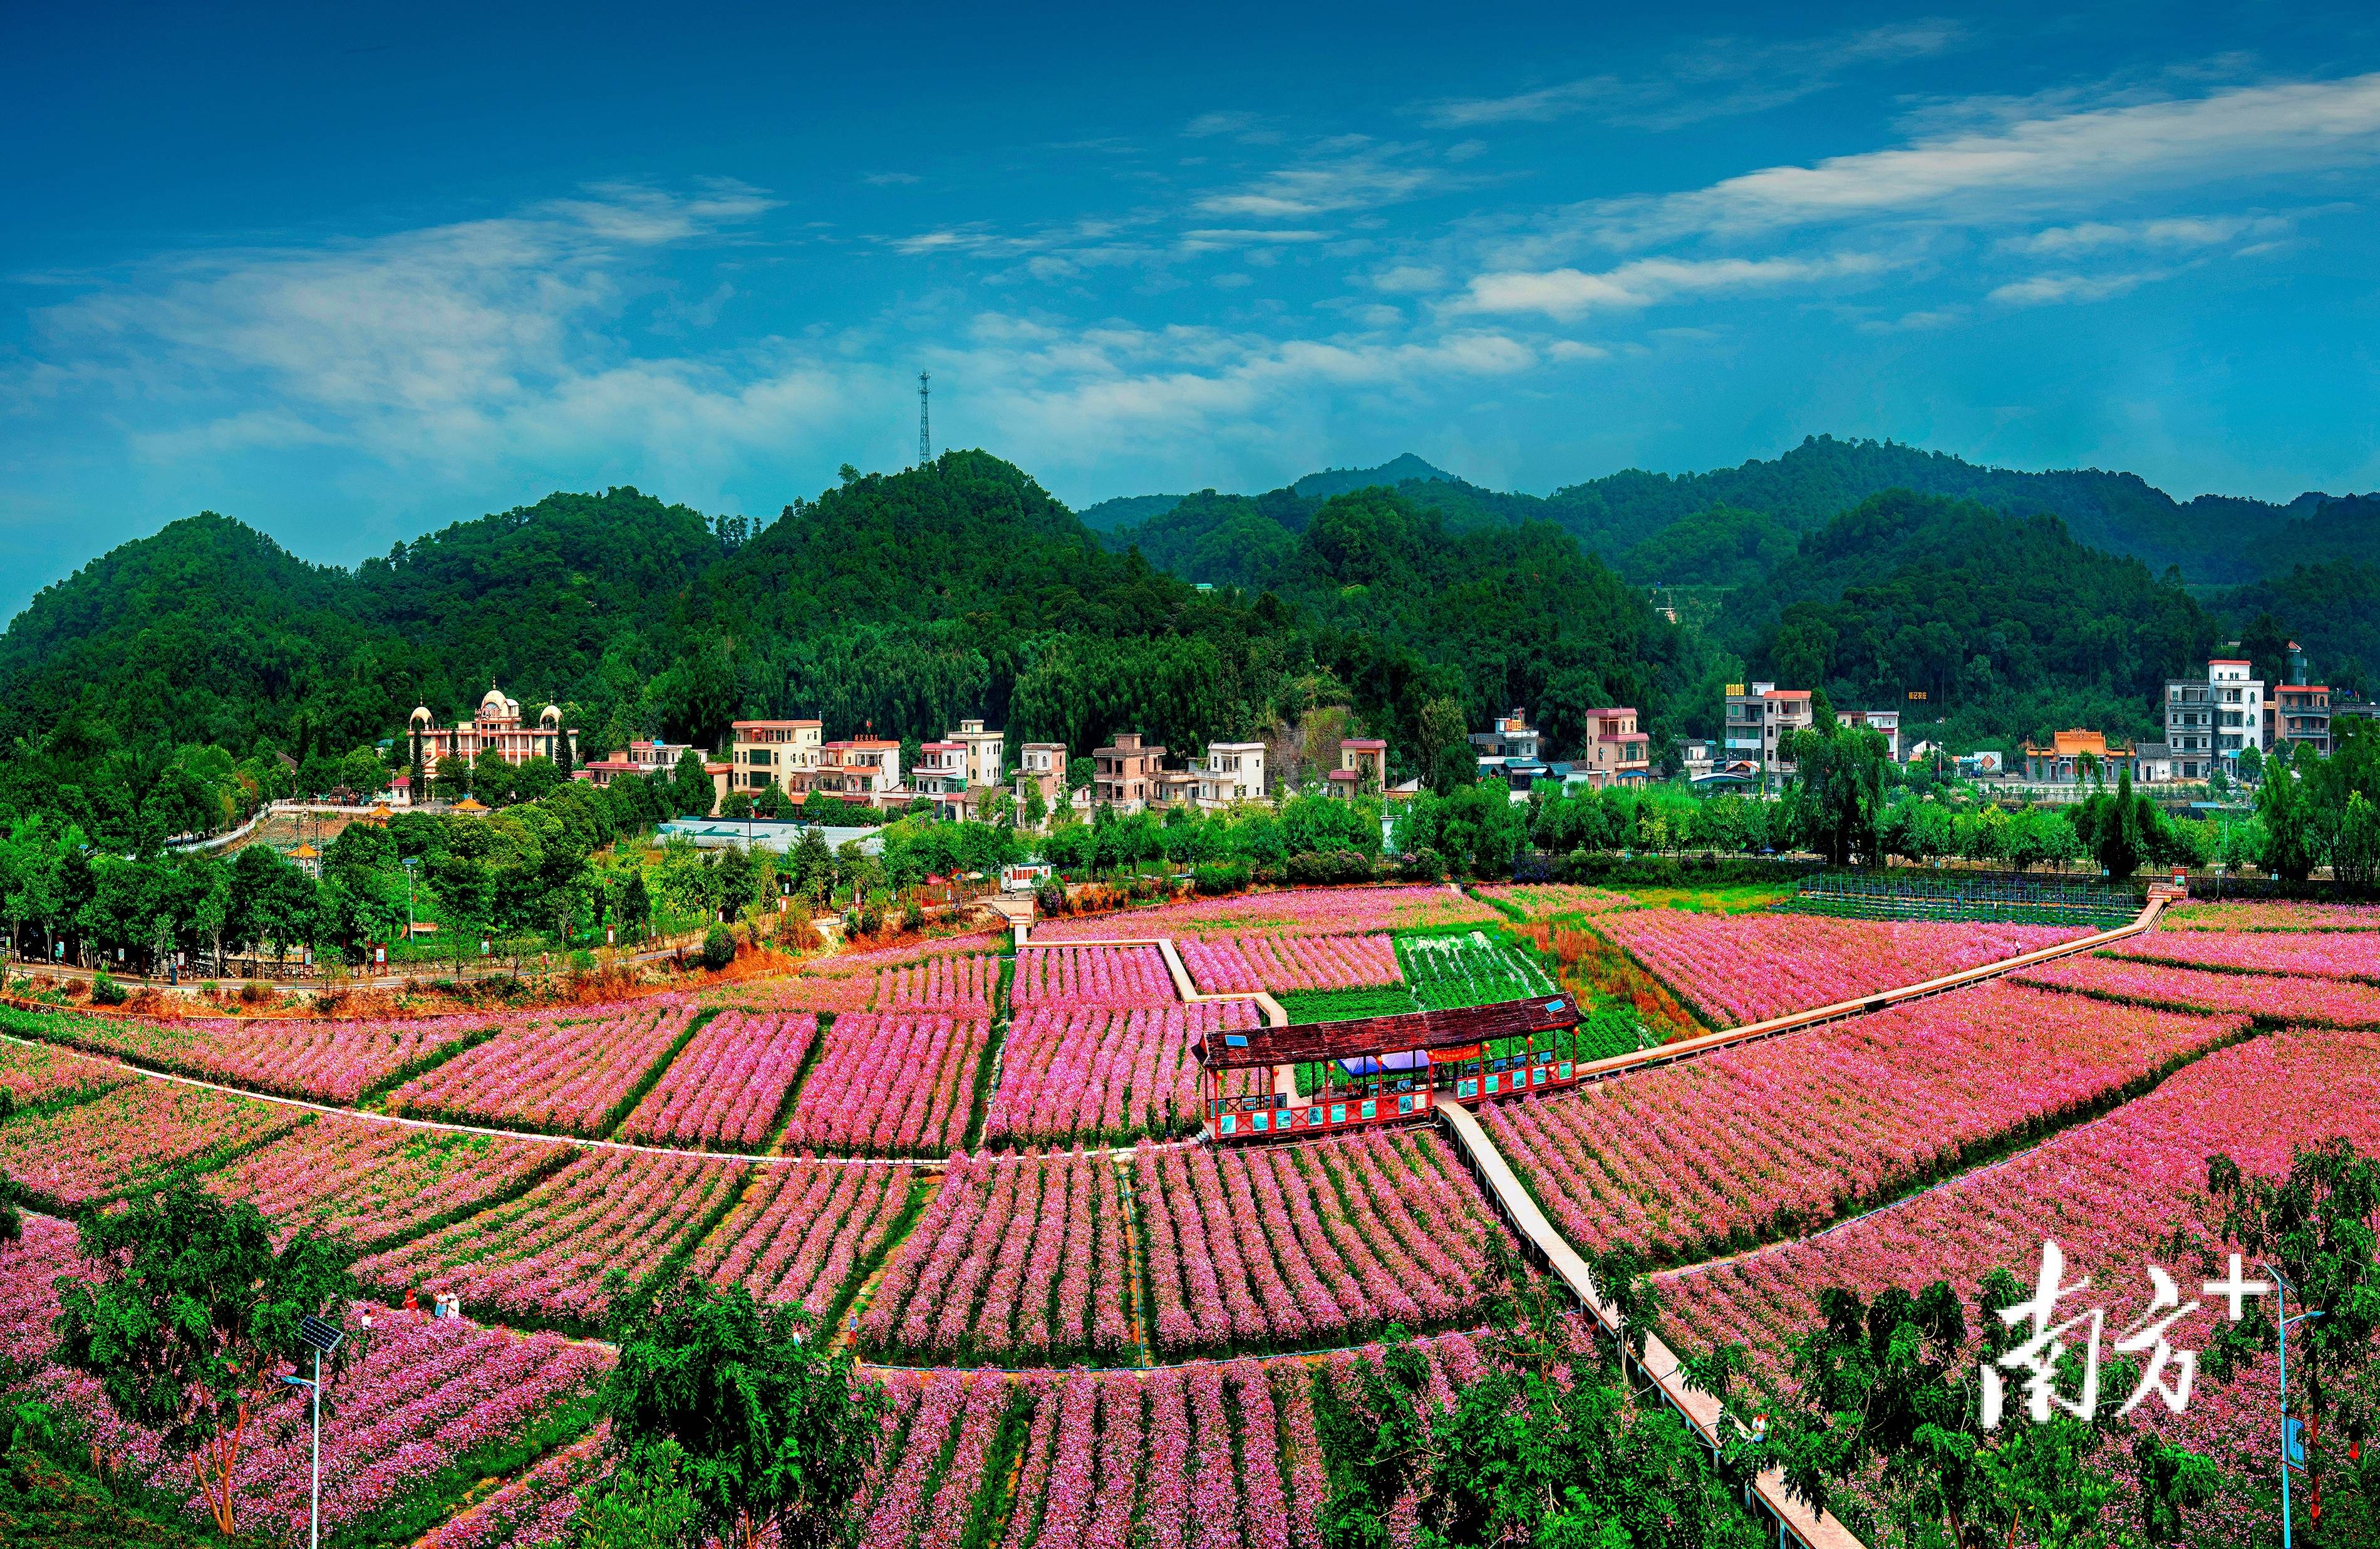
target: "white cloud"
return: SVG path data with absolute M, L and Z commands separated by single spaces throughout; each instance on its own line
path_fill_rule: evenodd
M 1952 20 L 1922 19 L 1819 38 L 1759 44 L 1727 38 L 1708 40 L 1670 58 L 1659 75 L 1632 79 L 1601 73 L 1500 97 L 1449 100 L 1424 108 L 1424 118 L 1435 127 L 1455 128 L 1517 123 L 1546 123 L 1585 113 L 1613 123 L 1659 128 L 1777 107 L 1832 87 L 1842 73 L 1858 67 L 1901 62 L 1938 55 L 1962 40 L 1965 30 Z
M 921 181 L 917 175 L 896 171 L 889 171 L 865 175 L 860 181 L 872 186 L 880 187 L 915 184 Z
M 2117 247 L 2200 248 L 2224 245 L 2244 238 L 2270 238 L 2291 230 L 2292 222 L 2280 216 L 2174 217 L 2122 224 L 2093 222 L 2046 229 L 2005 240 L 1999 245 L 2008 250 L 2036 255 L 2058 255 Z
M 1404 264 L 1392 267 L 1374 276 L 1372 282 L 1376 288 L 1389 293 L 1419 293 L 1439 288 L 1444 283 L 1443 272 L 1432 266 Z
M 1463 295 L 1450 304 L 1451 312 L 1538 312 L 1561 321 L 1601 310 L 1641 310 L 1681 296 L 1872 274 L 1889 266 L 1876 255 L 1853 253 L 1817 259 L 1640 259 L 1597 274 L 1568 267 L 1540 272 L 1509 271 L 1475 275 Z
M 2121 294 L 2143 284 L 2164 277 L 2161 273 L 2146 272 L 2102 275 L 2082 275 L 2070 274 L 2043 274 L 2000 286 L 1989 293 L 1988 300 L 2007 306 L 2025 306 L 2058 303 L 2095 301 Z
M 1295 219 L 1341 211 L 1367 210 L 1415 199 L 1460 186 L 1458 178 L 1439 168 L 1409 163 L 1410 146 L 1364 144 L 1359 137 L 1340 137 L 1317 148 L 1322 153 L 1301 164 L 1274 170 L 1240 189 L 1210 193 L 1196 201 L 1196 209 L 1204 214 L 1257 219 Z
M 1570 361 L 1608 359 L 1610 351 L 1601 347 L 1575 340 L 1557 340 L 1546 348 L 1549 359 L 1559 361 Z
M 1579 213 L 1589 232 L 1621 242 L 1652 242 L 1699 234 L 1734 234 L 1883 215 L 1926 214 L 1953 219 L 1998 219 L 2035 209 L 2240 177 L 2265 177 L 2380 158 L 2380 72 L 2350 79 L 2240 88 L 2206 95 L 2074 112 L 1919 140 L 1906 147 L 1834 157 L 1811 165 L 1775 165 L 1685 193 L 1586 207 Z

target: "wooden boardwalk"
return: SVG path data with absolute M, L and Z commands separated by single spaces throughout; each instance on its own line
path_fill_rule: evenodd
M 1621 1321 L 1617 1311 L 1602 1299 L 1581 1255 L 1553 1228 L 1467 1107 L 1441 1092 L 1434 1099 L 1439 1120 L 1451 1134 L 1475 1178 L 1528 1249 L 1532 1258 L 1560 1280 L 1613 1338 L 1621 1338 Z M 1641 1359 L 1630 1358 L 1652 1387 L 1716 1454 L 1721 1445 L 1722 1407 L 1718 1399 L 1687 1383 L 1672 1352 L 1658 1336 L 1647 1333 Z M 1860 1541 L 1830 1515 L 1815 1513 L 1786 1491 L 1780 1471 L 1771 1470 L 1751 1485 L 1751 1497 L 1779 1527 L 1779 1544 L 1793 1543 L 1810 1549 L 1864 1549 Z

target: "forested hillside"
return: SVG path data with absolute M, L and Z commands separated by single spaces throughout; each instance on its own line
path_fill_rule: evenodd
M 1549 525 L 1452 534 L 1402 495 L 1376 490 L 1305 506 L 1245 589 L 1204 592 L 1134 554 L 1113 554 L 1022 470 L 982 453 L 949 453 L 925 470 L 847 479 L 761 526 L 706 518 L 628 489 L 551 496 L 534 506 L 450 526 L 349 572 L 305 565 L 241 523 L 209 513 L 122 547 L 43 592 L 0 642 L 0 727 L 19 751 L 0 772 L 0 812 L 58 810 L 102 829 L 122 828 L 161 781 L 220 782 L 236 762 L 276 752 L 334 757 L 398 733 L 417 701 L 443 721 L 467 714 L 492 678 L 528 705 L 558 701 L 595 750 L 654 733 L 717 747 L 736 716 L 819 714 L 830 735 L 935 736 L 967 714 L 1079 749 L 1135 726 L 1176 750 L 1266 732 L 1315 708 L 1344 708 L 1361 728 L 1390 738 L 1399 774 L 1417 769 L 1498 709 L 1527 704 L 1560 738 L 1576 733 L 1575 710 L 1615 698 L 1643 705 L 1658 726 L 1678 709 L 1694 670 L 1693 647 L 1632 589 Z M 150 815 L 169 833 L 209 805 L 177 796 Z

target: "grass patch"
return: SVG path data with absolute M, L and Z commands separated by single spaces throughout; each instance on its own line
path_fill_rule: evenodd
M 1409 989 L 1401 985 L 1319 991 L 1279 992 L 1275 996 L 1293 1024 L 1333 1021 L 1410 1013 L 1422 1008 Z
M 1454 932 L 1397 933 L 1394 938 L 1396 953 L 1409 990 L 1423 1010 L 1440 1010 L 1482 1006 L 1555 994 L 1559 988 L 1540 968 L 1519 952 L 1473 925 Z
M 1778 909 L 1791 903 L 1797 894 L 1793 884 L 1785 884 L 1742 883 L 1699 887 L 1642 886 L 1613 889 L 1627 894 L 1647 908 L 1661 908 L 1708 914 L 1741 914 Z

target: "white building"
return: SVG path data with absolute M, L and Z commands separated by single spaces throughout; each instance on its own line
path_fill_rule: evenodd
M 2220 763 L 2234 762 L 2245 748 L 2265 749 L 2265 683 L 2252 677 L 2253 664 L 2242 659 L 2210 659 L 2205 678 L 2168 680 L 2164 705 L 2166 736 L 2174 779 L 2187 781 L 2204 780 Z
M 995 787 L 1002 784 L 1004 755 L 1004 732 L 998 729 L 987 730 L 981 718 L 969 718 L 962 721 L 960 729 L 949 735 L 948 740 L 963 746 L 966 750 L 965 784 L 976 787 Z
M 1210 743 L 1197 769 L 1197 802 L 1202 809 L 1220 809 L 1239 801 L 1261 799 L 1266 793 L 1265 746 L 1262 742 Z

